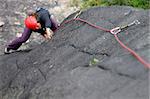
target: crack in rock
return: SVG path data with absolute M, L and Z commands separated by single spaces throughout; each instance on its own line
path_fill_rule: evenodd
M 100 65 L 97 65 L 97 67 L 103 70 L 107 71 L 111 71 L 112 70 L 108 68 Z
M 46 76 L 41 70 L 42 69 L 38 69 L 41 74 L 46 82 L 47 79 Z
M 105 71 L 108 71 L 116 74 L 120 76 L 126 77 L 132 79 L 136 79 L 136 78 L 130 75 L 119 72 L 116 71 L 101 65 L 97 65 L 97 67 Z
M 130 75 L 119 72 L 116 71 L 111 69 L 111 68 L 106 67 L 101 65 L 94 65 L 90 66 L 89 64 L 86 64 L 80 67 L 82 67 L 88 68 L 89 67 L 97 67 L 102 70 L 107 71 L 114 74 L 118 75 L 122 77 L 125 77 L 131 79 L 136 80 L 136 77 L 134 77 Z M 78 68 L 80 66 L 75 67 Z M 75 69 L 75 68 L 74 67 L 74 69 Z
M 110 57 L 110 55 L 106 53 L 101 53 L 95 52 L 91 52 L 84 49 L 80 49 L 82 48 L 75 46 L 74 44 L 70 44 L 68 45 L 79 51 L 80 52 L 85 53 L 89 55 L 101 55 Z

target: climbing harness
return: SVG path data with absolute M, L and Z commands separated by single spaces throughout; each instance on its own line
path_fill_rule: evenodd
M 97 29 L 107 32 L 109 32 L 114 35 L 115 38 L 122 47 L 127 50 L 140 62 L 146 67 L 150 69 L 150 64 L 147 62 L 142 58 L 134 51 L 128 47 L 120 40 L 119 39 L 117 35 L 119 33 L 124 29 L 131 26 L 140 24 L 141 23 L 137 20 L 134 21 L 126 25 L 120 27 L 116 27 L 110 30 L 99 26 L 93 24 L 83 19 L 77 17 L 83 12 L 79 11 L 81 12 L 77 13 L 77 15 L 72 19 L 66 21 L 62 23 L 60 27 L 63 26 L 63 25 L 68 23 L 72 21 L 80 21 L 86 23 L 91 26 Z

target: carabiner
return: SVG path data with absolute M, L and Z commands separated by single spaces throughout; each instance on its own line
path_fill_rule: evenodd
M 121 32 L 121 28 L 119 27 L 117 27 L 112 29 L 111 28 L 110 33 L 115 34 L 119 34 L 117 33 Z
M 129 27 L 135 24 L 136 25 L 140 24 L 141 23 L 137 20 L 136 20 L 131 23 L 127 25 Z
M 135 20 L 135 24 L 137 25 L 141 23 L 140 22 L 139 20 Z

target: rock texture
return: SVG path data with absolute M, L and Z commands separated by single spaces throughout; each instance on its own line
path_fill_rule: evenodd
M 148 69 L 146 68 L 140 63 L 129 53 L 121 47 L 112 34 L 101 31 L 94 28 L 84 23 L 77 21 L 75 21 L 64 25 L 56 31 L 55 35 L 50 42 L 44 42 L 40 45 L 32 47 L 32 50 L 27 52 L 19 52 L 13 53 L 9 55 L 0 55 L 0 99 L 148 99 L 149 95 L 148 90 L 149 83 L 148 81 L 149 77 L 148 73 Z M 106 28 L 110 29 L 116 26 L 126 24 L 131 22 L 137 18 L 142 24 L 136 26 L 130 27 L 124 31 L 118 34 L 118 37 L 128 46 L 137 52 L 141 56 L 148 61 L 149 57 L 148 52 L 149 54 L 149 15 L 148 17 L 149 10 L 136 9 L 129 7 L 112 7 L 98 7 L 86 10 L 82 13 L 79 17 L 97 25 Z M 100 60 L 95 63 L 90 65 L 90 61 L 94 59 Z M 66 20 L 70 19 L 76 14 L 72 14 Z

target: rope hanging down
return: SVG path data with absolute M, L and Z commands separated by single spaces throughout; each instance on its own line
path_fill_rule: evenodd
M 121 32 L 121 29 L 124 28 L 125 28 L 131 25 L 135 24 L 139 24 L 139 22 L 137 20 L 130 24 L 121 28 L 120 27 L 116 27 L 116 28 L 110 30 L 99 26 L 93 24 L 87 21 L 80 18 L 78 18 L 74 17 L 76 18 L 72 19 L 66 21 L 62 23 L 60 27 L 65 24 L 69 23 L 73 21 L 80 21 L 86 23 L 91 26 L 95 28 L 103 31 L 108 32 L 114 35 L 115 38 L 122 47 L 130 52 L 138 61 L 142 63 L 145 67 L 150 69 L 150 64 L 147 62 L 142 58 L 134 51 L 128 47 L 120 40 L 119 39 L 117 35 L 117 33 Z

